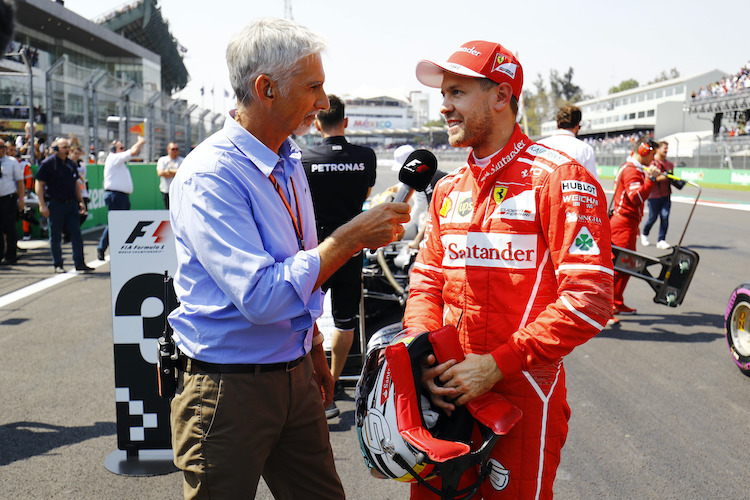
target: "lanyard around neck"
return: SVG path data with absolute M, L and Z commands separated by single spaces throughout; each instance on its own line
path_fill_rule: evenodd
M 295 216 L 289 203 L 283 191 L 273 175 L 274 174 L 270 174 L 269 177 L 276 190 L 283 202 L 290 216 L 297 238 L 299 249 L 304 251 L 304 239 L 301 216 L 297 194 L 293 179 L 291 179 L 292 188 L 294 195 L 295 203 L 298 217 Z

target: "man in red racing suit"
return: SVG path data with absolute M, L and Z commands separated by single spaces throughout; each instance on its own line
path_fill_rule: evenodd
M 523 83 L 519 62 L 499 44 L 468 42 L 443 65 L 422 60 L 416 71 L 421 83 L 440 86 L 444 96 L 442 110 L 448 124 L 451 146 L 472 146 L 467 165 L 442 179 L 435 189 L 429 213 L 425 239 L 410 277 L 410 290 L 403 326 L 423 331 L 436 329 L 445 324 L 457 324 L 466 359 L 459 364 L 452 360 L 424 371 L 423 382 L 431 393 L 433 402 L 448 412 L 491 389 L 523 410 L 523 417 L 494 447 L 491 462 L 493 471 L 480 488 L 481 498 L 551 498 L 554 479 L 567 433 L 569 414 L 562 357 L 594 336 L 605 326 L 612 310 L 612 265 L 606 197 L 600 185 L 584 167 L 562 153 L 532 142 L 515 122 L 516 104 Z M 438 498 L 422 486 L 412 484 L 412 498 Z M 491 69 L 501 57 L 514 71 L 499 74 Z M 477 471 L 467 471 L 460 486 L 473 483 Z M 493 88 L 466 68 L 499 84 Z M 490 66 L 471 59 L 490 57 Z M 444 384 L 442 388 L 431 382 L 436 375 Z
M 666 179 L 656 166 L 644 167 L 651 164 L 658 144 L 645 135 L 637 142 L 631 157 L 621 166 L 616 175 L 615 182 L 615 192 L 613 196 L 613 214 L 610 220 L 612 236 L 612 245 L 632 250 L 636 250 L 636 243 L 639 232 L 639 224 L 643 214 L 645 200 L 647 200 L 656 181 Z M 630 276 L 626 274 L 615 272 L 614 283 L 613 315 L 620 314 L 635 314 L 637 310 L 624 305 L 624 291 Z

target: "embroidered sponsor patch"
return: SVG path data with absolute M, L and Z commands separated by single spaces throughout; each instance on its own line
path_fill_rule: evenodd
M 537 236 L 532 234 L 498 234 L 471 232 L 465 235 L 442 235 L 444 254 L 442 265 L 446 267 L 485 267 L 523 269 L 535 269 L 537 257 Z
M 508 192 L 508 187 L 499 185 L 493 188 L 493 192 L 492 196 L 496 204 L 501 204 Z
M 473 212 L 473 203 L 471 190 L 462 192 L 451 192 L 444 200 L 439 213 L 441 217 L 441 222 L 454 223 L 470 223 Z
M 536 212 L 535 198 L 533 190 L 527 190 L 508 198 L 507 196 L 499 206 L 495 208 L 490 218 L 498 218 L 506 220 L 518 220 L 531 221 L 535 220 Z
M 588 208 L 592 208 L 598 206 L 599 202 L 598 198 L 583 194 L 563 194 L 563 201 L 566 205 L 578 207 L 581 206 Z
M 567 211 L 565 217 L 567 223 L 584 223 L 598 225 L 602 224 L 601 218 L 593 215 L 584 214 L 580 214 L 576 212 Z
M 569 253 L 573 255 L 600 255 L 600 250 L 596 242 L 588 229 L 585 225 L 579 232 L 569 250 Z
M 576 192 L 587 194 L 593 196 L 598 196 L 598 192 L 597 187 L 591 184 L 577 180 L 562 180 L 561 183 L 561 189 L 563 193 Z
M 439 212 L 439 215 L 444 218 L 449 214 L 452 208 L 453 204 L 453 203 L 450 197 L 446 197 L 443 202 L 443 203 Z

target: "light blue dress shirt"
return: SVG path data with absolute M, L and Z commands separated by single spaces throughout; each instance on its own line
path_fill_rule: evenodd
M 285 141 L 279 155 L 269 149 L 236 122 L 231 112 L 222 130 L 211 136 L 185 158 L 170 188 L 171 224 L 175 236 L 178 266 L 174 282 L 180 305 L 169 316 L 177 345 L 182 352 L 193 358 L 212 363 L 273 363 L 293 360 L 311 351 L 312 324 L 322 312 L 323 295 L 319 288 L 313 289 L 319 273 L 320 263 L 312 202 L 298 147 L 290 138 Z M 294 191 L 299 198 L 305 249 L 301 252 L 289 212 L 269 178 L 272 171 L 296 214 Z

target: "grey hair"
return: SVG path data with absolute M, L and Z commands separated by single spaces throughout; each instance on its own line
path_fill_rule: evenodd
M 326 41 L 319 35 L 306 28 L 288 20 L 276 18 L 261 18 L 252 23 L 234 36 L 227 47 L 226 55 L 231 85 L 238 101 L 247 107 L 252 101 L 252 86 L 260 75 L 267 75 L 276 81 L 282 94 L 286 94 L 289 81 L 294 74 L 294 70 L 300 59 L 320 52 L 326 48 Z

